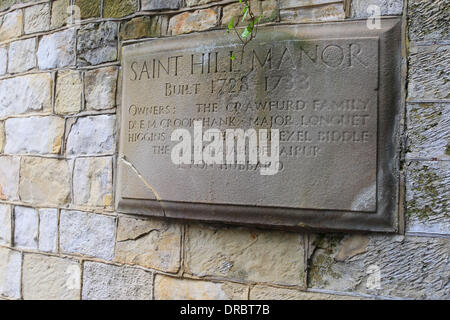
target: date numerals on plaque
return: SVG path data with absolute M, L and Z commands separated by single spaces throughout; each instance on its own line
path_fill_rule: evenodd
M 212 79 L 210 87 L 211 89 L 210 93 L 221 95 L 225 93 L 235 93 L 244 92 L 248 91 L 247 76 L 243 76 L 239 78 L 234 78 Z

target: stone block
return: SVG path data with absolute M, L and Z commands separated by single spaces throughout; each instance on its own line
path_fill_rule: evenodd
M 373 15 L 373 11 L 367 11 L 370 5 L 378 6 L 380 8 L 380 12 L 382 16 L 391 15 L 401 15 L 403 8 L 403 0 L 352 0 L 351 5 L 351 17 L 356 18 L 365 18 Z
M 66 25 L 69 15 L 68 11 L 70 4 L 71 0 L 57 0 L 52 2 L 51 18 L 51 22 L 50 24 L 52 28 L 58 28 L 63 26 Z
M 325 294 L 323 293 L 307 292 L 294 289 L 272 287 L 257 285 L 250 289 L 250 300 L 359 300 L 361 299 L 356 297 L 345 295 Z
M 407 105 L 407 151 L 406 158 L 420 160 L 450 160 L 450 133 L 448 129 L 450 126 L 450 103 L 411 103 Z
M 80 299 L 81 281 L 81 270 L 80 265 L 77 261 L 56 257 L 37 254 L 25 254 L 23 261 L 23 298 L 26 300 L 76 300 Z
M 187 234 L 185 253 L 185 260 L 187 272 L 200 277 L 208 276 L 221 277 L 239 280 L 304 286 L 304 271 L 305 267 L 303 241 L 301 234 L 273 231 L 262 231 L 234 228 L 223 228 L 217 229 L 210 227 L 203 227 L 190 225 Z
M 11 245 L 12 225 L 12 221 L 11 206 L 6 204 L 0 204 L 0 245 L 9 246 Z
M 16 10 L 6 14 L 0 18 L 0 42 L 11 39 L 16 38 L 22 35 L 23 31 L 23 14 L 22 10 Z
M 15 298 L 17 299 L 21 297 L 21 279 L 22 259 L 22 255 L 20 252 L 0 247 L 0 295 L 2 295 L 11 298 Z
M 57 249 L 58 225 L 58 216 L 57 209 L 39 209 L 39 250 L 45 252 L 49 252 L 56 253 Z
M 79 66 L 94 65 L 113 61 L 117 59 L 117 46 L 118 28 L 116 23 L 111 21 L 105 21 L 105 22 L 94 24 L 95 23 L 82 26 L 78 33 L 77 50 L 77 63 Z
M 0 156 L 0 200 L 13 201 L 19 200 L 18 193 L 19 189 L 19 178 L 20 160 L 18 157 L 4 156 Z
M 420 46 L 413 43 L 410 44 L 409 59 L 408 86 L 408 100 L 412 101 L 416 100 L 433 99 L 446 99 L 450 98 L 450 75 L 448 71 L 448 65 L 450 65 L 450 45 L 442 45 L 438 44 L 429 46 Z
M 138 0 L 103 0 L 103 18 L 120 18 L 132 14 L 138 10 Z
M 116 105 L 116 93 L 118 73 L 117 67 L 109 67 L 87 71 L 85 74 L 85 79 L 84 83 L 85 89 L 85 94 L 86 108 L 89 110 L 102 110 L 114 108 Z
M 50 111 L 52 106 L 51 91 L 52 93 L 52 82 L 50 74 L 42 73 L 38 74 L 33 74 L 0 80 L 0 118 L 32 112 L 45 111 Z
M 277 1 L 273 0 L 259 1 L 261 0 L 252 0 L 250 4 L 251 4 L 252 12 L 257 16 L 263 15 L 262 16 L 259 23 L 264 23 L 276 20 L 278 14 Z M 243 5 L 239 3 L 233 3 L 223 7 L 222 20 L 222 26 L 228 26 L 228 25 L 232 18 L 234 18 L 234 23 L 239 22 L 239 26 L 245 26 L 248 24 L 241 21 L 242 15 Z M 246 20 L 249 21 L 249 18 Z
M 333 3 L 322 6 L 312 7 L 304 7 L 293 9 L 280 10 L 280 17 L 281 21 L 301 23 L 315 22 L 330 21 L 343 20 L 345 17 L 345 12 L 344 8 L 343 3 Z
M 154 16 L 150 17 L 144 16 L 146 17 L 138 17 L 126 22 L 122 22 L 120 29 L 120 36 L 122 40 L 138 39 L 142 38 L 161 37 L 161 25 L 163 17 L 158 16 Z
M 36 48 L 36 41 L 34 37 L 29 39 L 17 41 L 10 43 L 9 47 L 8 58 L 8 73 L 15 73 L 24 72 L 34 68 L 36 64 L 35 54 Z
M 175 223 L 154 219 L 144 219 L 120 216 L 118 225 L 115 260 L 122 263 L 135 264 L 148 268 L 157 269 L 162 271 L 175 273 L 178 272 L 180 266 L 181 244 L 181 226 Z
M 407 163 L 406 172 L 406 231 L 416 233 L 450 235 L 450 215 L 448 210 L 450 202 L 450 190 L 448 187 L 450 184 L 450 165 L 448 161 L 411 161 Z
M 152 289 L 153 273 L 139 269 L 124 266 L 122 267 L 94 262 L 85 262 L 83 273 L 83 289 L 82 296 L 83 300 L 152 300 Z
M 141 10 L 163 10 L 167 9 L 170 10 L 175 10 L 180 8 L 183 1 L 179 0 L 142 0 L 141 3 Z
M 7 70 L 7 64 L 8 60 L 7 51 L 6 47 L 0 47 L 0 76 L 6 74 Z
M 37 5 L 33 6 L 24 8 L 24 32 L 27 34 L 46 31 L 50 29 L 50 3 L 45 3 Z
M 155 300 L 246 300 L 247 293 L 248 289 L 245 285 L 233 283 L 224 283 L 203 281 L 187 279 L 179 279 L 156 274 L 154 289 Z
M 221 1 L 219 0 L 186 0 L 186 4 L 188 7 L 192 7 L 194 6 L 208 4 L 214 2 Z
M 83 155 L 106 154 L 111 154 L 115 152 L 116 142 L 115 135 L 116 137 L 116 119 L 115 115 L 102 115 L 98 116 L 91 116 L 79 118 L 72 126 L 67 141 L 67 155 Z
M 431 40 L 450 40 L 449 28 L 450 20 L 449 9 L 449 4 L 448 0 L 436 0 L 432 1 L 416 0 L 408 0 L 408 15 L 409 39 L 414 41 Z
M 91 213 L 87 213 L 79 211 L 72 211 L 62 210 L 60 217 L 60 248 L 63 253 L 69 253 L 80 254 L 99 258 L 107 260 L 111 260 L 114 254 L 115 220 L 113 217 Z
M 76 113 L 80 111 L 82 107 L 82 77 L 80 71 L 67 70 L 65 71 L 59 71 L 57 75 L 56 85 L 55 104 L 55 112 L 63 115 Z
M 12 118 L 5 121 L 6 143 L 5 148 L 5 152 L 11 154 L 56 154 L 60 153 L 65 123 L 63 118 L 52 116 L 48 116 L 44 117 Z
M 70 185 L 71 179 L 71 175 L 68 163 L 64 160 L 36 157 L 24 157 L 21 162 L 19 194 L 22 201 L 26 203 L 32 203 L 33 205 L 52 206 L 62 206 L 68 204 L 71 198 L 71 190 Z
M 201 10 L 197 10 L 193 12 L 186 12 L 173 16 L 169 21 L 169 31 L 172 35 L 176 35 L 198 31 L 202 31 L 210 29 L 217 25 L 218 16 L 217 12 L 213 9 L 205 9 Z
M 27 249 L 38 249 L 38 230 L 39 220 L 37 211 L 33 208 L 17 206 L 14 209 L 14 246 L 17 247 Z
M 373 235 L 365 238 L 360 236 L 358 241 L 350 241 L 349 238 L 356 236 L 333 235 L 323 235 L 317 237 L 312 246 L 308 279 L 308 287 L 343 292 L 358 292 L 387 297 L 421 299 L 449 299 L 449 282 L 448 253 L 450 249 L 450 239 L 438 238 Z M 343 251 L 354 251 L 344 259 L 335 259 Z M 354 242 L 359 242 L 359 246 Z
M 80 15 L 81 19 L 86 19 L 100 17 L 101 1 L 102 0 L 75 0 L 74 4 L 80 8 Z
M 42 37 L 39 42 L 38 52 L 37 50 L 38 65 L 40 69 L 45 69 L 62 68 L 74 65 L 76 52 L 75 48 L 76 40 L 76 33 L 74 28 L 61 31 L 43 36 Z
M 97 158 L 79 158 L 75 160 L 75 164 L 73 180 L 74 203 L 81 206 L 96 207 L 107 207 L 112 205 L 112 181 L 113 177 L 112 168 L 112 157 L 99 157 Z

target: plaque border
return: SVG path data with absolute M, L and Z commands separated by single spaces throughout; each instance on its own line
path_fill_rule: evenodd
M 121 213 L 179 219 L 189 221 L 195 221 L 241 225 L 297 231 L 301 230 L 320 231 L 352 231 L 399 232 L 400 204 L 400 131 L 401 105 L 402 107 L 401 52 L 402 43 L 400 18 L 383 18 L 381 22 L 381 29 L 368 29 L 365 21 L 358 20 L 296 25 L 289 24 L 261 27 L 261 29 L 276 31 L 295 28 L 295 32 L 305 40 L 350 37 L 379 37 L 378 54 L 378 78 L 377 137 L 376 212 L 366 212 L 337 210 L 282 208 L 243 205 L 198 203 L 122 198 L 120 193 L 121 177 L 120 164 L 116 173 L 115 197 L 116 211 Z M 122 60 L 130 55 L 131 48 L 134 56 L 144 51 L 149 42 L 160 45 L 163 50 L 168 50 L 172 47 L 191 42 L 192 37 L 198 38 L 209 37 L 215 33 L 224 38 L 224 30 L 218 30 L 189 35 L 184 35 L 163 39 L 158 39 L 127 45 L 122 48 Z M 120 142 L 119 149 L 119 162 L 122 154 Z

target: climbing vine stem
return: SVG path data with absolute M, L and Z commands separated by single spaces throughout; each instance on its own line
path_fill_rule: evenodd
M 239 39 L 242 43 L 241 61 L 242 63 L 243 55 L 246 46 L 256 37 L 257 31 L 257 26 L 263 15 L 256 16 L 252 10 L 251 4 L 250 0 L 239 0 L 239 2 L 242 6 L 242 17 L 235 22 L 235 17 L 232 17 L 227 27 L 227 33 L 234 31 Z M 238 30 L 239 24 L 244 22 L 247 18 L 248 24 L 242 31 Z M 235 58 L 234 53 L 231 57 L 233 61 Z

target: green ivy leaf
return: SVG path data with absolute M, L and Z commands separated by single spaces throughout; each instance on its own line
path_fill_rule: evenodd
M 248 26 L 242 33 L 241 36 L 243 39 L 247 38 L 251 33 L 251 28 L 250 30 Z
M 227 28 L 227 32 L 230 32 L 234 27 L 234 17 L 232 17 L 229 23 Z
M 249 11 L 249 7 L 246 5 L 245 4 L 243 11 L 242 23 L 244 21 L 248 15 Z

